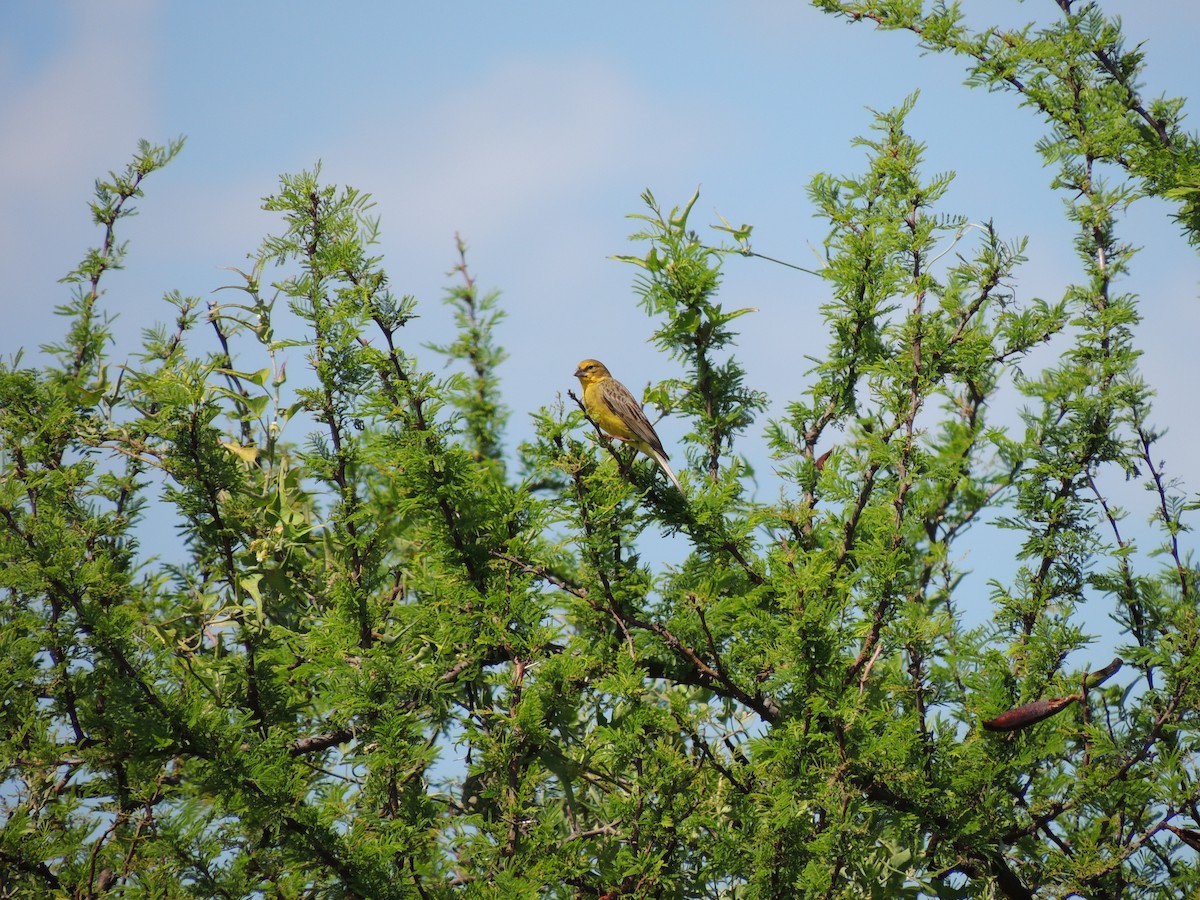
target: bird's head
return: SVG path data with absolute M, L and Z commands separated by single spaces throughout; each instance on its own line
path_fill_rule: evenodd
M 574 374 L 580 381 L 585 386 L 602 380 L 611 376 L 609 370 L 600 362 L 594 359 L 584 359 L 578 366 Z

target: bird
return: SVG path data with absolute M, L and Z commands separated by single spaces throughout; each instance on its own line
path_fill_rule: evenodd
M 613 377 L 605 365 L 594 359 L 584 359 L 578 366 L 574 374 L 579 380 L 583 389 L 583 404 L 588 414 L 605 435 L 625 441 L 655 460 L 682 494 L 683 488 L 668 462 L 668 457 L 661 442 L 641 406 L 628 389 Z

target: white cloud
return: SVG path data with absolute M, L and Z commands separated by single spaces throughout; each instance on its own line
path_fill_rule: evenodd
M 562 201 L 564 191 L 576 197 L 624 170 L 646 168 L 645 135 L 652 130 L 656 137 L 656 154 L 670 155 L 679 152 L 694 135 L 687 134 L 685 110 L 661 116 L 642 87 L 627 80 L 610 64 L 590 60 L 518 59 L 501 63 L 483 83 L 438 96 L 435 107 L 401 95 L 395 107 L 382 110 L 369 127 L 353 136 L 353 143 L 329 157 L 332 162 L 347 160 L 378 196 L 400 197 L 405 207 L 422 211 L 414 227 L 440 237 L 459 229 L 484 230 L 502 226 L 525 211 Z
M 97 148 L 111 148 L 115 161 L 128 153 L 152 117 L 152 54 L 146 50 L 153 46 L 155 0 L 109 0 L 102 5 L 80 0 L 69 5 L 68 33 L 58 47 L 31 72 L 21 73 L 10 60 L 8 76 L 18 82 L 17 89 L 7 92 L 7 100 L 0 100 L 0 165 L 6 173 L 0 191 L 28 193 L 45 191 L 63 178 L 91 166 L 98 155 Z
M 85 204 L 98 171 L 97 160 L 105 160 L 104 168 L 121 169 L 154 118 L 153 61 L 157 0 L 108 0 L 104 4 L 78 0 L 58 9 L 63 33 L 45 53 L 26 55 L 32 61 L 22 64 L 9 44 L 3 63 L 6 90 L 0 98 L 0 172 L 0 265 L 12 275 L 0 299 L 0 313 L 14 316 L 30 333 L 18 332 L 16 344 L 35 345 L 48 337 L 38 325 L 50 323 L 48 317 L 35 324 L 30 317 L 31 302 L 43 309 L 51 304 L 39 302 L 49 288 L 60 303 L 66 292 L 51 285 L 82 256 L 89 220 Z

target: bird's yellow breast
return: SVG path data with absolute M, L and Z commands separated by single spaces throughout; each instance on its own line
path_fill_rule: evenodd
M 585 383 L 583 389 L 583 402 L 589 414 L 604 433 L 625 440 L 636 440 L 636 436 L 620 415 L 614 411 L 605 398 L 604 382 L 606 377 Z

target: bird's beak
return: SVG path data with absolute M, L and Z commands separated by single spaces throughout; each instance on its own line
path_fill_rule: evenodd
M 576 377 L 582 377 L 583 372 L 583 368 L 577 368 L 574 373 L 575 378 Z

